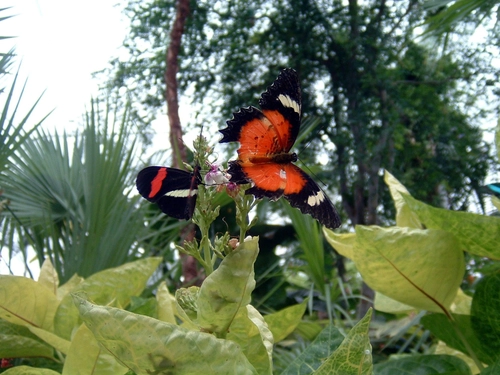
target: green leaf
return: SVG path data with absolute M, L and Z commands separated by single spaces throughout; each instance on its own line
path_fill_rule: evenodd
M 471 324 L 471 316 L 467 315 L 463 315 L 453 314 L 453 323 L 447 317 L 442 314 L 430 314 L 422 317 L 421 322 L 425 328 L 431 331 L 437 338 L 446 343 L 446 345 L 460 351 L 466 355 L 471 356 L 464 342 L 465 341 L 469 347 L 481 362 L 488 364 L 494 363 L 494 358 L 492 357 L 482 348 L 481 341 L 475 333 Z
M 355 250 L 350 253 L 357 268 L 366 283 L 373 289 L 401 303 L 421 309 L 438 312 L 443 312 L 449 308 L 454 299 L 462 280 L 465 269 L 464 256 L 455 237 L 445 231 L 416 229 L 395 227 L 385 228 L 374 226 L 356 226 L 356 233 L 355 242 L 350 236 L 348 239 L 349 245 Z M 337 249 L 335 241 L 331 244 Z M 327 240 L 331 241 L 332 236 L 328 236 Z M 340 238 L 335 236 L 336 242 Z
M 32 326 L 41 328 L 50 332 L 54 330 L 54 318 L 58 303 L 56 296 L 44 286 L 29 278 L 18 276 L 4 275 L 0 275 L 0 318 L 12 323 L 22 325 L 28 327 Z
M 489 366 L 485 369 L 481 371 L 480 375 L 496 375 L 500 373 L 500 360 L 497 361 Z
M 273 337 L 264 320 L 260 313 L 252 305 L 248 305 L 241 308 L 238 312 L 231 325 L 227 338 L 237 343 L 246 357 L 256 370 L 258 374 L 272 374 L 272 361 Z
M 27 327 L 7 322 L 7 321 L 0 319 L 0 358 L 11 358 L 34 357 L 42 357 L 53 358 L 54 352 L 53 348 L 48 345 L 30 331 Z
M 489 354 L 496 361 L 500 360 L 500 274 L 496 273 L 483 277 L 477 284 L 475 293 L 473 297 L 471 309 L 471 322 L 474 330 L 482 345 L 483 350 Z
M 385 171 L 384 176 L 384 180 L 388 187 L 393 200 L 396 207 L 396 225 L 400 227 L 408 227 L 413 228 L 422 229 L 422 226 L 416 214 L 412 212 L 404 199 L 403 200 L 402 194 L 410 195 L 407 189 L 391 174 L 387 171 Z
M 338 348 L 318 369 L 314 374 L 317 375 L 337 374 L 350 375 L 367 375 L 372 374 L 372 360 L 370 340 L 368 334 L 372 313 L 372 308 L 367 313 L 351 330 Z
M 144 289 L 147 281 L 159 265 L 161 258 L 146 258 L 134 262 L 128 263 L 118 267 L 99 272 L 91 276 L 81 283 L 79 283 L 73 292 L 80 291 L 86 292 L 88 296 L 98 303 L 105 305 L 111 304 L 115 306 L 124 307 L 129 304 L 131 297 L 140 295 Z M 77 309 L 75 308 L 71 294 L 67 294 L 63 299 L 58 307 L 55 322 L 55 330 L 58 335 L 69 340 L 74 329 L 78 327 L 81 323 Z
M 304 264 L 303 268 L 306 273 L 314 283 L 315 288 L 323 295 L 325 295 L 325 279 L 327 279 L 325 267 L 325 253 L 323 241 L 323 237 L 321 234 L 321 228 L 318 222 L 309 215 L 305 215 L 295 208 L 291 207 L 287 201 L 282 200 L 282 205 L 292 220 L 301 248 L 303 252 Z
M 374 367 L 374 375 L 388 375 L 411 374 L 416 374 L 429 375 L 433 374 L 462 375 L 471 375 L 470 369 L 464 361 L 456 357 L 448 355 L 412 355 L 404 358 L 400 358 L 377 364 Z
M 139 375 L 147 375 L 159 372 L 191 375 L 202 374 L 258 374 L 243 354 L 239 346 L 229 340 L 218 339 L 208 333 L 192 331 L 148 317 L 131 313 L 120 309 L 104 306 L 98 306 L 90 303 L 78 295 L 72 295 L 84 322 L 92 332 L 99 343 L 108 351 L 125 365 Z
M 27 366 L 16 366 L 2 373 L 2 374 L 7 375 L 61 375 L 57 372 L 49 369 L 41 368 L 35 368 Z
M 71 346 L 64 363 L 62 375 L 85 375 L 89 374 L 112 375 L 126 374 L 128 369 L 122 365 L 111 355 L 102 349 L 92 333 L 85 325 L 81 325 L 72 339 Z
M 158 319 L 158 308 L 156 299 L 153 297 L 148 298 L 132 296 L 129 306 L 127 308 L 128 311 L 138 314 L 149 316 Z
M 290 306 L 279 311 L 268 315 L 264 316 L 266 322 L 273 335 L 275 343 L 279 342 L 286 338 L 290 333 L 292 333 L 301 321 L 307 306 L 308 301 L 306 300 L 300 304 Z
M 239 309 L 249 304 L 251 299 L 251 293 L 255 287 L 254 272 L 254 263 L 258 254 L 258 238 L 256 237 L 246 240 L 224 258 L 217 269 L 205 279 L 200 289 L 197 304 L 197 322 L 204 330 L 225 335 L 229 328 Z
M 492 259 L 500 259 L 500 249 L 497 245 L 500 234 L 500 217 L 480 215 L 466 212 L 459 212 L 436 208 L 421 202 L 407 195 L 403 195 L 404 199 L 410 207 L 418 216 L 421 222 L 429 229 L 440 229 L 445 230 L 454 235 L 459 241 L 461 250 L 469 252 L 475 255 L 488 257 Z
M 479 363 L 483 368 L 483 365 L 479 362 L 474 362 L 474 360 L 467 355 L 462 352 L 450 347 L 446 345 L 443 341 L 439 340 L 436 346 L 435 345 L 435 350 L 433 354 L 440 355 L 450 355 L 454 357 L 458 358 L 464 361 L 468 366 L 472 374 L 479 374 L 480 372 L 478 365 Z
M 283 371 L 281 375 L 292 375 L 299 374 L 304 375 L 313 373 L 322 363 L 329 356 L 338 348 L 345 338 L 335 326 L 329 325 L 322 330 L 311 344 Z

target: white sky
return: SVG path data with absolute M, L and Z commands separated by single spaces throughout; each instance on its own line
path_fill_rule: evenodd
M 118 55 L 118 50 L 127 33 L 127 22 L 121 12 L 122 6 L 115 7 L 116 0 L 89 0 L 85 1 L 63 0 L 2 0 L 2 7 L 12 6 L 12 9 L 1 12 L 0 16 L 16 15 L 10 19 L 0 22 L 0 35 L 17 36 L 13 39 L 0 42 L 0 51 L 8 51 L 9 47 L 15 44 L 18 61 L 22 61 L 21 70 L 22 81 L 28 77 L 28 84 L 22 102 L 31 106 L 38 96 L 45 90 L 35 121 L 54 108 L 55 110 L 44 126 L 49 129 L 55 126 L 59 129 L 70 127 L 75 120 L 79 121 L 92 95 L 96 96 L 97 83 L 91 79 L 91 73 L 103 69 L 111 58 Z

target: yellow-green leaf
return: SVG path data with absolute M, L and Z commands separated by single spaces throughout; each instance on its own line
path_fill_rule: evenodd
M 4 275 L 0 275 L 0 318 L 12 323 L 22 325 L 28 327 L 32 326 L 41 328 L 48 331 L 54 331 L 53 323 L 58 303 L 58 301 L 54 293 L 41 284 L 29 278 L 18 276 Z
M 336 233 L 332 230 L 324 229 L 323 231 L 327 240 L 330 244 L 340 254 L 350 259 L 353 259 L 355 255 L 356 235 L 355 233 Z
M 64 363 L 62 375 L 85 375 L 89 374 L 110 375 L 118 375 L 127 373 L 128 369 L 122 365 L 111 355 L 106 351 L 102 349 L 92 333 L 85 325 L 81 325 L 74 336 L 72 340 L 70 349 Z
M 469 252 L 475 255 L 488 257 L 492 259 L 500 259 L 500 246 L 498 246 L 498 241 L 500 237 L 500 217 L 488 216 L 458 211 L 452 211 L 433 207 L 417 200 L 407 195 L 403 195 L 405 200 L 413 211 L 418 215 L 420 221 L 429 229 L 439 229 L 444 230 L 454 235 L 459 241 L 461 245 L 460 250 Z
M 102 271 L 90 276 L 84 281 L 78 284 L 74 291 L 84 291 L 94 301 L 99 304 L 125 307 L 129 303 L 132 296 L 137 296 L 141 294 L 145 286 L 147 281 L 156 269 L 162 258 L 157 257 L 155 258 L 147 258 L 128 263 L 118 267 Z M 71 338 L 73 331 L 77 329 L 81 323 L 79 319 L 78 312 L 73 303 L 71 294 L 67 294 L 62 300 L 57 310 L 57 314 L 55 320 L 55 330 L 58 335 L 68 340 Z
M 416 228 L 421 229 L 422 227 L 417 215 L 413 213 L 406 203 L 402 196 L 402 194 L 410 195 L 408 191 L 393 175 L 386 171 L 385 170 L 384 177 L 384 181 L 388 186 L 396 208 L 396 222 L 397 226 L 401 227 L 405 227 Z
M 455 314 L 470 315 L 471 310 L 472 298 L 472 297 L 464 293 L 462 289 L 459 289 L 454 301 L 451 307 L 451 311 Z
M 386 296 L 380 292 L 376 291 L 375 295 L 374 304 L 374 308 L 378 311 L 386 312 L 395 314 L 404 313 L 415 310 L 415 308 L 409 305 L 404 304 L 398 301 Z
M 64 354 L 66 354 L 69 350 L 70 345 L 70 341 L 64 339 L 53 333 L 37 327 L 28 327 L 29 330 L 34 334 L 52 346 L 56 349 Z
M 148 375 L 154 373 L 173 373 L 177 375 L 226 374 L 230 375 L 239 374 L 258 374 L 248 361 L 237 344 L 229 340 L 216 339 L 212 334 L 197 331 L 193 331 L 149 317 L 135 314 L 116 308 L 91 304 L 80 295 L 73 295 L 74 301 L 85 323 L 99 343 L 114 356 L 138 375 Z
M 206 331 L 225 334 L 228 330 L 239 309 L 249 304 L 251 299 L 251 293 L 255 287 L 254 272 L 254 263 L 258 254 L 258 237 L 251 238 L 253 239 L 246 240 L 225 257 L 217 269 L 205 279 L 200 289 L 197 304 L 197 323 Z
M 164 281 L 159 284 L 156 296 L 158 307 L 158 318 L 159 320 L 173 324 L 176 324 L 176 320 L 174 310 L 175 312 L 175 299 L 169 292 L 165 282 Z
M 64 284 L 57 289 L 57 297 L 59 301 L 63 301 L 62 300 L 66 295 L 75 290 L 77 290 L 79 284 L 81 284 L 84 280 L 85 279 L 75 274 Z
M 43 262 L 39 276 L 38 283 L 46 287 L 55 294 L 59 285 L 59 280 L 58 275 L 52 264 L 48 258 Z
M 275 343 L 279 342 L 286 338 L 290 333 L 292 333 L 301 321 L 307 306 L 308 301 L 306 300 L 300 304 L 294 305 L 283 309 L 277 312 L 270 314 L 266 315 L 264 318 L 267 323 L 269 328 L 273 335 Z
M 402 303 L 421 309 L 443 313 L 445 309 L 449 308 L 455 297 L 465 271 L 464 256 L 455 237 L 447 232 L 438 230 L 425 230 L 399 227 L 383 228 L 375 226 L 356 226 L 356 248 L 354 261 L 365 282 L 373 289 L 385 295 Z
M 272 374 L 272 359 L 273 337 L 260 313 L 252 305 L 248 305 L 241 308 L 236 315 L 232 323 L 226 339 L 233 341 L 238 344 L 246 357 L 256 370 L 258 374 Z

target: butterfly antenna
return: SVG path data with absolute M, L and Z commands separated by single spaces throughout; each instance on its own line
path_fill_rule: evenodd
M 297 156 L 297 160 L 300 161 L 301 165 L 302 165 L 302 169 L 307 170 L 307 171 L 309 175 L 314 177 L 315 180 L 321 184 L 323 188 L 326 186 L 327 186 L 322 179 L 318 177 L 318 175 L 311 170 L 309 166 L 305 163 L 298 157 Z
M 312 140 L 309 141 L 304 145 L 301 144 L 301 146 L 297 153 L 298 154 L 300 154 L 310 147 L 310 146 L 312 142 Z

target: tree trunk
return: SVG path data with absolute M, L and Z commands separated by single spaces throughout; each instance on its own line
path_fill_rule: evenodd
M 166 68 L 164 76 L 166 85 L 165 96 L 167 104 L 167 109 L 170 126 L 170 141 L 172 148 L 172 157 L 173 167 L 182 168 L 182 162 L 186 162 L 186 149 L 182 139 L 182 129 L 180 121 L 179 114 L 177 75 L 179 69 L 178 60 L 178 56 L 185 24 L 188 15 L 190 11 L 190 5 L 189 0 L 178 0 L 176 17 L 170 35 L 170 44 L 167 50 L 166 59 Z
M 172 149 L 172 165 L 177 168 L 182 168 L 182 163 L 187 161 L 187 155 L 186 148 L 182 139 L 183 134 L 179 114 L 177 75 L 179 69 L 178 58 L 183 33 L 186 20 L 190 12 L 190 0 L 178 0 L 176 17 L 170 33 L 170 44 L 167 50 L 166 57 L 166 68 L 164 76 L 166 85 L 165 93 L 165 97 L 167 104 L 167 110 L 170 127 L 170 141 Z M 193 257 L 181 254 L 184 283 L 191 284 L 199 279 L 199 273 L 197 267 L 196 261 Z M 195 234 L 195 229 L 193 223 L 184 228 L 181 234 L 181 242 L 192 240 Z

